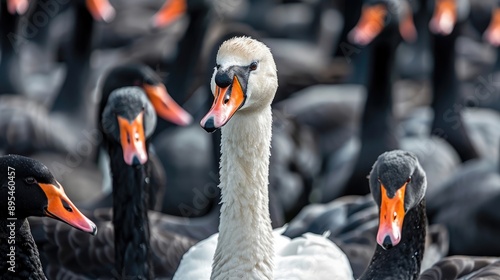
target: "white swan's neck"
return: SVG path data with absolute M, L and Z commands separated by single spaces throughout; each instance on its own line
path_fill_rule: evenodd
M 211 279 L 273 279 L 273 268 L 274 246 L 271 222 L 268 202 L 268 180 L 271 136 L 272 118 L 270 105 L 263 109 L 263 111 L 253 112 L 238 111 L 222 129 L 220 183 L 222 202 L 218 241 L 213 263 Z

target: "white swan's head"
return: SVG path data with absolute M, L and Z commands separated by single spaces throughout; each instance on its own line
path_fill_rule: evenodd
M 201 121 L 201 126 L 207 131 L 212 132 L 226 124 L 236 112 L 243 111 L 258 110 L 270 105 L 274 97 L 278 86 L 276 65 L 270 50 L 266 45 L 254 39 L 247 37 L 235 37 L 224 42 L 219 49 L 216 60 L 216 66 L 211 81 L 211 89 L 214 96 L 214 101 L 211 109 Z

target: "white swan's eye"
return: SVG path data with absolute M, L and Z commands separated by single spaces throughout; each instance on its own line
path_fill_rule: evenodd
M 253 71 L 257 69 L 258 64 L 259 63 L 255 61 L 251 63 L 249 67 L 249 69 Z
M 216 69 L 219 70 L 221 66 L 220 64 L 216 64 Z

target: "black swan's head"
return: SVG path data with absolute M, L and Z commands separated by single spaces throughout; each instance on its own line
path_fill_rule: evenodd
M 188 113 L 174 101 L 168 93 L 166 88 L 162 82 L 160 77 L 148 66 L 140 64 L 128 64 L 112 68 L 103 80 L 99 114 L 102 113 L 112 92 L 120 88 L 133 86 L 140 87 L 149 99 L 157 114 L 162 118 L 175 124 L 184 126 L 190 124 L 192 120 L 192 116 Z
M 377 243 L 384 248 L 388 249 L 396 245 L 401 241 L 403 224 L 406 213 L 418 205 L 424 198 L 427 185 L 426 176 L 416 156 L 410 152 L 398 150 L 394 150 L 380 155 L 375 163 L 369 176 L 369 182 L 372 195 L 379 208 L 379 226 L 377 236 Z
M 148 160 L 147 141 L 152 135 L 156 126 L 156 116 L 153 107 L 141 88 L 137 87 L 122 87 L 112 92 L 109 96 L 107 103 L 102 112 L 101 126 L 108 146 L 117 146 L 121 147 L 124 162 L 131 166 L 145 164 Z
M 27 157 L 16 155 L 6 155 L 0 157 L 0 198 L 1 205 L 0 216 L 1 219 L 18 218 L 25 218 L 31 216 L 47 216 L 64 222 L 82 231 L 95 235 L 97 231 L 96 225 L 80 212 L 66 195 L 63 188 L 45 165 L 33 159 Z

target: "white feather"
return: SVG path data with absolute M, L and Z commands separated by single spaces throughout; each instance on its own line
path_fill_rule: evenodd
M 342 250 L 324 236 L 310 233 L 307 233 L 300 237 L 292 239 L 282 235 L 283 230 L 280 228 L 273 230 L 275 258 L 276 265 L 274 273 L 274 279 L 299 280 L 318 279 L 333 280 L 337 279 L 342 280 L 353 279 L 352 271 L 348 259 Z M 200 242 L 194 246 L 184 255 L 180 265 L 173 279 L 179 280 L 200 279 L 198 280 L 210 279 L 213 257 L 217 243 L 218 234 L 215 234 L 210 237 Z

